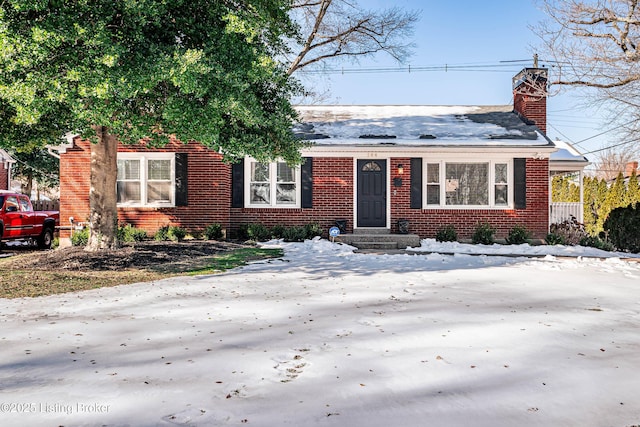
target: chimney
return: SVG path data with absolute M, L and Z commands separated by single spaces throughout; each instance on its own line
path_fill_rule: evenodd
M 547 128 L 547 113 L 546 108 L 548 90 L 547 92 L 548 69 L 535 67 L 536 68 L 526 68 L 513 77 L 513 83 L 514 111 L 516 112 L 527 121 L 536 125 L 542 132 L 546 134 Z
M 624 177 L 626 178 L 631 176 L 634 170 L 635 170 L 637 175 L 638 175 L 638 167 L 639 163 L 636 161 L 632 161 L 634 162 L 628 162 L 625 166 L 625 170 Z

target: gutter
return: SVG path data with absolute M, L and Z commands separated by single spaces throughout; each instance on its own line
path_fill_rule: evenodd
M 66 133 L 64 139 L 68 142 L 57 145 L 46 145 L 47 151 L 50 155 L 60 160 L 60 154 L 66 153 L 66 150 L 74 146 L 74 139 L 79 135 L 75 133 L 68 132 Z M 58 153 L 53 152 L 58 150 Z

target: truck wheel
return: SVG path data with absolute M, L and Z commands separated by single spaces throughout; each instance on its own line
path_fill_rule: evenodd
M 45 228 L 40 236 L 38 237 L 37 242 L 38 248 L 43 249 L 50 249 L 52 245 L 53 239 L 53 230 L 50 228 Z

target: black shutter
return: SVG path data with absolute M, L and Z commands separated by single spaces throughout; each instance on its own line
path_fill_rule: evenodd
M 301 208 L 313 208 L 313 159 L 309 157 L 304 158 L 304 162 L 301 166 Z
M 516 209 L 526 209 L 526 158 L 514 158 L 514 200 Z
M 410 165 L 411 173 L 410 180 L 411 184 L 410 189 L 410 207 L 413 209 L 422 209 L 422 158 L 411 158 Z
M 188 153 L 175 153 L 175 206 L 187 206 L 188 204 Z
M 239 162 L 232 165 L 232 207 L 236 208 L 240 208 L 244 207 L 244 159 Z

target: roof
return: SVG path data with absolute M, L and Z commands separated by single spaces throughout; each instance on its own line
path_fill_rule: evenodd
M 563 167 L 566 169 L 581 169 L 589 165 L 590 163 L 586 157 L 585 157 L 569 143 L 561 140 L 556 140 L 554 143 L 558 150 L 550 154 L 551 167 L 556 170 L 558 170 Z
M 550 155 L 551 160 L 564 161 L 589 162 L 578 150 L 576 150 L 570 143 L 560 140 L 555 140 L 554 143 L 558 149 L 558 150 Z
M 379 105 L 362 105 L 358 106 L 326 105 L 322 106 L 296 106 L 302 121 L 293 128 L 298 137 L 312 141 L 316 145 L 376 145 L 431 146 L 543 146 L 553 147 L 553 143 L 534 125 L 515 113 L 511 106 L 428 106 L 406 105 L 387 106 Z
M 4 165 L 6 167 L 11 164 L 16 162 L 5 150 L 1 149 L 0 150 L 0 165 Z

